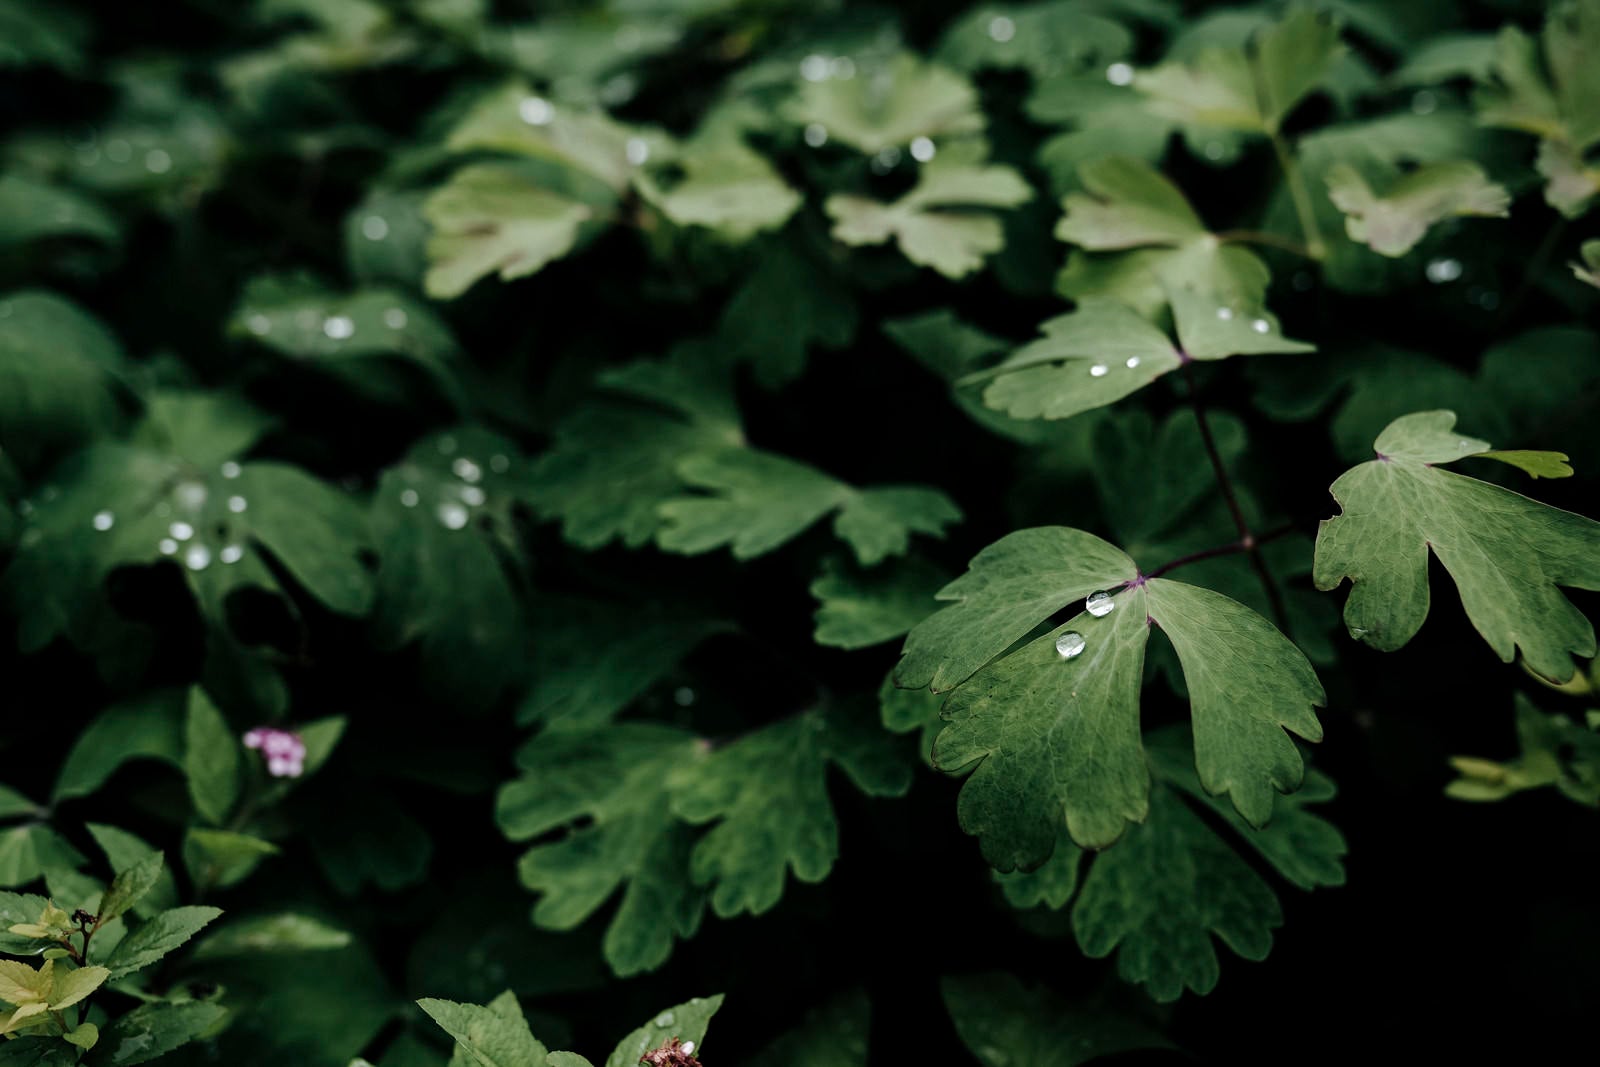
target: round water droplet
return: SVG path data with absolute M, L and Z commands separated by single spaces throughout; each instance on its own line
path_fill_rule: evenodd
M 271 331 L 271 319 L 264 314 L 257 313 L 249 316 L 247 320 L 247 328 L 254 334 L 258 336 L 265 336 Z
M 1459 260 L 1452 258 L 1438 258 L 1429 262 L 1424 270 L 1427 280 L 1435 284 L 1443 284 L 1459 279 L 1463 272 L 1463 266 Z
M 886 174 L 899 163 L 901 153 L 899 148 L 894 146 L 887 146 L 873 156 L 870 166 L 873 172 L 880 175 Z
M 987 29 L 989 37 L 997 43 L 1007 43 L 1015 37 L 1016 29 L 1015 23 L 1011 18 L 1004 16 L 996 16 L 990 20 Z
M 1085 610 L 1094 617 L 1103 617 L 1111 612 L 1116 606 L 1112 593 L 1102 590 L 1091 593 L 1085 600 Z
M 801 61 L 799 69 L 801 77 L 805 80 L 811 82 L 820 82 L 828 77 L 830 66 L 827 57 L 817 54 L 812 54 L 807 56 Z
M 1141 360 L 1139 356 L 1130 356 L 1125 362 L 1125 366 L 1129 369 L 1133 369 L 1140 365 Z
M 1055 642 L 1056 651 L 1064 659 L 1071 659 L 1081 654 L 1085 648 L 1086 642 L 1082 635 L 1075 631 L 1065 631 L 1058 636 Z
M 118 163 L 126 162 L 132 158 L 132 146 L 125 139 L 113 139 L 106 144 L 105 153 L 110 161 Z
M 242 559 L 243 553 L 242 546 L 235 544 L 231 544 L 222 548 L 217 556 L 222 564 L 231 564 L 236 563 Z
M 1210 141 L 1205 144 L 1204 149 L 1204 153 L 1208 159 L 1215 161 L 1222 159 L 1225 154 L 1225 150 L 1223 144 L 1217 141 Z
M 406 326 L 408 319 L 407 313 L 403 309 L 396 307 L 390 307 L 383 312 L 383 322 L 388 328 L 398 330 Z
M 405 489 L 400 493 L 399 498 L 400 502 L 404 507 L 411 508 L 416 507 L 419 502 L 419 495 L 416 490 L 410 489 Z
M 813 148 L 820 148 L 827 142 L 828 134 L 826 127 L 820 123 L 810 123 L 804 128 L 803 137 L 806 144 Z
M 212 555 L 210 548 L 199 542 L 188 547 L 184 554 L 184 563 L 191 571 L 202 571 L 211 563 Z
M 1472 442 L 1466 439 L 1462 439 L 1458 441 L 1458 448 L 1466 449 L 1472 447 Z
M 1438 105 L 1438 100 L 1435 94 L 1427 90 L 1421 90 L 1413 95 L 1411 102 L 1411 108 L 1414 114 L 1421 115 L 1430 114 L 1436 110 Z
M 466 457 L 461 457 L 452 462 L 452 471 L 461 480 L 470 483 L 475 483 L 481 480 L 482 474 L 482 469 L 476 462 Z
M 1231 308 L 1225 307 L 1219 307 L 1216 313 L 1216 317 L 1221 321 L 1228 321 L 1232 319 L 1234 314 Z
M 691 688 L 686 686 L 676 688 L 673 695 L 674 703 L 681 707 L 687 707 L 693 705 L 696 699 L 695 691 Z
M 177 551 L 178 543 L 174 540 L 170 538 L 163 538 L 158 543 L 158 550 L 164 555 L 172 555 Z
M 920 136 L 913 139 L 909 147 L 911 157 L 918 162 L 927 162 L 933 159 L 936 153 L 936 146 L 930 138 L 924 136 Z
M 208 497 L 208 491 L 205 485 L 198 482 L 188 481 L 179 484 L 174 490 L 174 495 L 179 505 L 188 510 L 198 510 L 204 505 Z
M 519 116 L 525 123 L 535 126 L 541 126 L 549 124 L 553 117 L 553 107 L 547 100 L 534 96 L 525 97 L 519 102 L 518 109 Z
M 676 1021 L 675 1015 L 671 1010 L 661 1012 L 655 1019 L 656 1026 L 666 1027 L 674 1025 Z
M 188 541 L 194 534 L 194 528 L 188 522 L 173 522 L 169 527 L 169 533 L 174 540 L 181 541 Z
M 327 318 L 322 325 L 322 330 L 327 337 L 334 340 L 344 340 L 352 336 L 354 331 L 354 324 L 351 318 L 344 315 L 335 315 Z
M 469 506 L 476 507 L 485 504 L 486 496 L 484 490 L 476 486 L 469 485 L 462 488 L 460 495 L 463 502 Z
M 245 497 L 236 495 L 230 497 L 227 502 L 228 510 L 236 514 L 242 513 L 247 509 L 248 503 Z
M 693 1040 L 682 1042 L 681 1048 L 685 1055 L 692 1054 L 696 1046 L 697 1045 Z
M 1090 366 L 1089 371 L 1090 375 L 1097 378 L 1105 376 L 1108 372 L 1108 367 L 1104 364 L 1097 363 Z
M 389 225 L 383 217 L 375 215 L 369 215 L 362 220 L 361 229 L 363 236 L 372 241 L 383 241 L 389 233 Z
M 220 468 L 220 472 L 225 479 L 234 479 L 240 476 L 242 469 L 238 463 L 233 461 L 225 461 Z
M 92 519 L 93 528 L 99 531 L 107 531 L 114 525 L 115 519 L 113 512 L 106 510 L 101 510 L 94 515 Z
M 648 144 L 644 139 L 636 137 L 628 140 L 625 145 L 625 156 L 630 165 L 639 166 L 647 162 L 650 156 L 650 149 Z
M 1106 70 L 1106 80 L 1112 84 L 1119 86 L 1126 86 L 1131 84 L 1135 74 L 1134 69 L 1130 64 L 1123 62 L 1117 62 L 1109 65 Z
M 1256 318 L 1251 323 L 1251 329 L 1258 334 L 1267 334 L 1270 330 L 1270 324 L 1263 318 Z
M 437 510 L 438 519 L 447 529 L 458 530 L 466 526 L 469 520 L 469 514 L 466 507 L 459 503 L 453 502 L 446 502 L 440 504 Z
M 510 461 L 506 455 L 502 454 L 496 454 L 490 457 L 489 466 L 494 473 L 504 473 L 509 469 Z
M 441 455 L 450 455 L 454 453 L 458 446 L 456 438 L 451 434 L 441 435 L 437 442 L 437 449 Z
M 161 174 L 170 170 L 172 163 L 170 155 L 162 149 L 157 148 L 149 150 L 145 155 L 144 163 L 147 170 L 154 174 Z

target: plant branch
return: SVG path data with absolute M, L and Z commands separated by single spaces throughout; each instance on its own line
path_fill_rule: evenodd
M 1217 557 L 1239 553 L 1252 551 L 1253 547 L 1261 545 L 1292 532 L 1295 528 L 1293 524 L 1285 524 L 1264 534 L 1253 537 L 1252 545 L 1247 545 L 1241 540 L 1186 554 L 1169 561 L 1149 572 L 1141 575 L 1142 581 L 1160 577 L 1169 572 L 1194 563 Z
M 1269 137 L 1288 186 L 1305 242 L 1305 254 L 1316 260 L 1322 260 L 1326 254 L 1326 248 L 1320 234 L 1311 197 L 1298 162 L 1279 133 L 1275 129 Z
M 1213 235 L 1223 243 L 1250 243 L 1273 247 L 1307 258 L 1316 258 L 1306 246 L 1289 238 L 1263 230 L 1236 229 L 1219 232 Z

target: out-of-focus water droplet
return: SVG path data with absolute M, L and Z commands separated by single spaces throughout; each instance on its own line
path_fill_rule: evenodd
M 452 462 L 452 472 L 461 480 L 470 483 L 475 483 L 481 480 L 482 474 L 482 468 L 472 459 L 465 457 L 461 457 Z
M 363 236 L 372 241 L 383 241 L 389 233 L 389 225 L 383 217 L 375 215 L 369 215 L 362 220 L 361 229 Z
M 887 173 L 899 164 L 901 153 L 897 146 L 886 146 L 873 156 L 870 166 L 873 172 L 880 175 Z
M 200 542 L 188 547 L 184 554 L 184 563 L 192 571 L 202 571 L 211 563 L 212 555 L 210 548 Z
M 915 161 L 924 163 L 933 159 L 936 153 L 936 147 L 933 141 L 925 136 L 920 136 L 913 139 L 909 147 L 910 154 Z
M 691 688 L 686 686 L 681 686 L 676 689 L 673 695 L 674 703 L 681 707 L 687 707 L 693 705 L 696 699 L 695 691 Z
M 248 503 L 245 497 L 236 495 L 230 497 L 227 502 L 228 510 L 236 514 L 242 513 L 247 509 Z
M 174 490 L 174 495 L 179 505 L 188 510 L 197 510 L 204 505 L 208 497 L 208 489 L 203 483 L 192 481 L 185 481 L 176 486 Z
M 170 170 L 172 163 L 171 156 L 164 150 L 157 148 L 145 152 L 144 163 L 147 170 L 154 174 L 162 174 Z
M 441 455 L 450 455 L 454 453 L 458 446 L 457 440 L 453 435 L 445 434 L 440 437 L 437 442 L 437 449 Z
M 247 320 L 247 328 L 254 334 L 258 336 L 265 336 L 271 331 L 271 320 L 266 314 L 256 313 L 249 316 Z
M 1015 23 L 1011 18 L 1004 16 L 996 16 L 990 20 L 987 29 L 989 37 L 997 43 L 1008 43 L 1015 37 L 1016 31 Z
M 1270 330 L 1270 324 L 1263 318 L 1255 318 L 1250 324 L 1253 331 L 1259 334 L 1267 334 Z
M 1216 317 L 1221 321 L 1230 321 L 1234 316 L 1232 309 L 1227 307 L 1219 307 L 1216 313 Z
M 242 469 L 238 463 L 233 461 L 226 461 L 220 465 L 220 472 L 225 479 L 234 479 L 240 476 Z
M 469 513 L 464 505 L 454 502 L 446 502 L 440 504 L 437 510 L 438 519 L 447 529 L 458 530 L 466 526 L 469 520 Z
M 109 510 L 101 510 L 94 515 L 92 519 L 93 528 L 99 531 L 107 531 L 113 527 L 115 520 L 115 515 Z
M 411 508 L 416 507 L 420 499 L 419 495 L 415 489 L 405 489 L 400 493 L 399 498 L 400 502 L 404 507 Z
M 1472 447 L 1472 442 L 1467 439 L 1462 439 L 1458 441 L 1458 448 L 1465 449 Z
M 329 338 L 335 340 L 344 340 L 352 336 L 354 332 L 354 324 L 352 319 L 345 315 L 334 315 L 327 318 L 322 325 L 323 333 Z
M 829 62 L 828 75 L 833 78 L 840 80 L 850 80 L 855 76 L 856 68 L 854 60 L 847 56 L 840 56 L 833 59 Z
M 801 77 L 805 80 L 811 82 L 819 82 L 825 80 L 828 76 L 830 68 L 828 58 L 819 54 L 812 54 L 807 56 L 801 61 L 799 69 Z
M 805 126 L 803 133 L 803 139 L 808 146 L 814 148 L 821 148 L 828 141 L 828 133 L 826 128 L 823 124 L 814 122 Z
M 178 545 L 177 541 L 170 538 L 163 538 L 158 543 L 158 550 L 164 555 L 172 555 L 177 551 Z
M 473 508 L 485 504 L 486 496 L 484 490 L 476 486 L 470 485 L 463 488 L 460 493 L 462 501 Z
M 675 1015 L 671 1010 L 661 1012 L 655 1019 L 656 1026 L 666 1027 L 674 1025 L 676 1021 Z
M 178 541 L 188 541 L 194 534 L 194 530 L 193 526 L 186 522 L 179 521 L 169 525 L 169 533 L 172 538 Z
M 1064 659 L 1071 659 L 1081 654 L 1085 648 L 1086 642 L 1083 636 L 1075 631 L 1065 631 L 1058 636 L 1055 642 L 1056 651 Z
M 1131 84 L 1134 79 L 1135 73 L 1134 69 L 1130 64 L 1123 62 L 1116 62 L 1109 65 L 1106 70 L 1106 78 L 1109 83 L 1118 86 L 1126 86 Z
M 398 330 L 406 326 L 408 319 L 407 313 L 403 309 L 396 307 L 390 307 L 383 312 L 383 322 L 388 328 Z
M 1425 268 L 1425 276 L 1427 280 L 1435 284 L 1443 284 L 1459 279 L 1463 272 L 1463 265 L 1459 260 L 1452 258 L 1438 258 L 1430 261 Z
M 1089 372 L 1092 377 L 1103 377 L 1108 373 L 1108 369 L 1107 365 L 1097 363 L 1090 366 Z
M 494 454 L 489 461 L 489 466 L 492 471 L 496 473 L 504 473 L 509 469 L 510 461 L 506 455 L 502 454 Z
M 1125 366 L 1129 369 L 1133 369 L 1139 366 L 1141 360 L 1139 356 L 1130 356 L 1125 362 Z
M 526 123 L 533 126 L 543 126 L 548 124 L 552 121 L 554 113 L 553 105 L 543 98 L 535 96 L 529 96 L 524 98 L 519 102 L 518 109 L 519 117 Z
M 1085 610 L 1094 617 L 1103 617 L 1111 612 L 1116 605 L 1112 594 L 1104 590 L 1091 593 L 1085 600 Z
M 648 161 L 650 154 L 649 144 L 642 138 L 635 137 L 628 139 L 625 145 L 625 156 L 630 165 L 639 166 Z
M 105 150 L 106 157 L 112 162 L 121 163 L 129 161 L 132 156 L 132 146 L 128 141 L 121 139 L 114 139 L 106 143 Z
M 1223 144 L 1218 141 L 1208 141 L 1204 147 L 1204 153 L 1207 158 L 1214 161 L 1222 159 L 1225 154 L 1225 150 Z
M 1437 95 L 1426 89 L 1417 91 L 1413 96 L 1411 102 L 1411 109 L 1415 115 L 1429 115 L 1436 110 L 1438 105 Z
M 222 564 L 231 564 L 236 563 L 242 559 L 243 554 L 243 550 L 241 546 L 236 544 L 230 544 L 222 548 L 217 556 Z

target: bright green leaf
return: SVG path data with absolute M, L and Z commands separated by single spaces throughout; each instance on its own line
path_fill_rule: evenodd
M 104 961 L 113 979 L 123 977 L 160 960 L 183 944 L 222 913 L 218 908 L 206 906 L 183 906 L 160 913 L 142 923 L 125 937 Z
M 1467 160 L 1424 164 L 1395 182 L 1382 196 L 1377 195 L 1360 173 L 1348 165 L 1340 164 L 1327 173 L 1328 192 L 1335 205 L 1346 215 L 1346 229 L 1351 239 L 1367 245 L 1380 254 L 1392 257 L 1402 256 L 1419 242 L 1433 224 L 1448 218 L 1465 216 L 1504 217 L 1509 214 L 1510 195 L 1502 186 L 1489 181 L 1481 167 Z
M 910 262 L 931 267 L 948 278 L 959 278 L 981 268 L 985 256 L 998 252 L 1005 246 L 1001 219 L 983 210 L 1016 207 L 1031 198 L 1032 191 L 1015 171 L 1005 166 L 933 166 L 922 173 L 915 188 L 890 205 L 848 193 L 831 196 L 823 206 L 835 222 L 832 232 L 836 239 L 852 246 L 880 244 L 893 237 Z

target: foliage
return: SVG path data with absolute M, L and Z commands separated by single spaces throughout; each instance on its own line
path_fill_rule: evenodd
M 0 0 L 0 1065 L 295 1064 L 311 1067 L 661 1067 L 936 1063 L 1251 1062 L 1305 1047 L 1311 1011 L 1341 1019 L 1315 1051 L 1350 1060 L 1393 1036 L 1370 1025 L 1372 1003 L 1404 1004 L 1441 1056 L 1482 1057 L 1485 1036 L 1582 1048 L 1592 999 L 1594 811 L 1600 804 L 1596 398 L 1600 398 L 1600 0 L 1398 5 L 1356 0 L 823 4 L 776 0 L 292 0 L 129 6 Z

